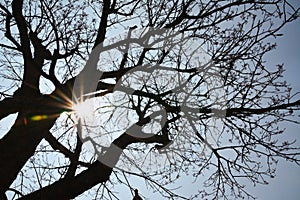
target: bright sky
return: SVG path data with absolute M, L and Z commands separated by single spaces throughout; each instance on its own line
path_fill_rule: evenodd
M 290 24 L 281 31 L 285 35 L 282 37 L 277 39 L 277 50 L 271 52 L 266 59 L 273 65 L 284 63 L 286 71 L 284 77 L 291 85 L 294 91 L 300 91 L 300 65 L 299 67 L 300 59 L 300 41 L 299 37 L 300 33 L 300 19 L 298 21 Z M 277 170 L 277 175 L 274 179 L 268 180 L 270 185 L 263 186 L 259 185 L 255 188 L 249 188 L 248 190 L 252 192 L 260 200 L 266 200 L 270 199 L 275 200 L 280 200 L 284 199 L 291 200 L 297 200 L 300 196 L 300 167 L 280 159 Z M 300 125 L 286 124 L 286 137 L 292 139 L 298 139 L 298 146 L 300 143 Z M 7 125 L 9 128 L 9 123 L 13 119 L 5 119 L 8 121 L 1 121 L 0 132 L 0 139 L 7 130 Z M 119 190 L 120 194 L 124 192 L 121 196 L 125 199 L 132 198 L 128 190 Z M 154 195 L 150 194 L 142 188 L 139 191 L 149 199 L 153 199 Z M 299 94 L 297 98 L 300 98 Z
M 266 58 L 270 66 L 273 66 L 284 63 L 286 71 L 284 78 L 292 87 L 294 92 L 300 92 L 300 83 L 299 79 L 300 73 L 300 53 L 299 49 L 300 45 L 300 41 L 299 37 L 300 33 L 300 19 L 298 21 L 290 24 L 284 28 L 281 32 L 285 35 L 277 39 L 277 49 L 268 54 Z M 258 200 L 280 200 L 284 199 L 289 200 L 295 200 L 300 198 L 300 167 L 294 164 L 281 159 L 277 166 L 277 176 L 273 179 L 268 179 L 269 185 L 257 185 L 255 188 L 248 184 L 247 190 L 252 194 L 258 198 Z M 289 123 L 285 123 L 286 132 L 284 134 L 286 138 L 292 140 L 296 139 L 299 147 L 300 145 L 300 125 L 297 125 Z M 133 179 L 131 182 L 133 187 L 139 188 L 140 193 L 150 200 L 161 198 L 158 194 L 154 194 L 145 187 L 143 181 Z M 192 187 L 191 182 L 193 180 L 186 178 L 184 182 L 178 182 L 176 186 L 183 186 L 182 191 L 188 196 L 189 192 L 194 191 L 195 187 L 202 189 L 199 185 Z M 124 199 L 128 199 L 132 198 L 130 192 L 127 188 L 117 187 L 113 190 Z M 300 97 L 298 94 L 298 100 Z
M 266 59 L 269 63 L 269 65 L 284 64 L 286 70 L 283 78 L 292 86 L 294 92 L 300 92 L 300 83 L 299 79 L 300 73 L 300 37 L 299 39 L 300 31 L 300 20 L 289 24 L 280 32 L 285 35 L 277 39 L 277 49 L 268 54 Z M 277 166 L 277 174 L 275 178 L 267 180 L 270 184 L 266 185 L 259 185 L 255 187 L 247 186 L 249 192 L 258 198 L 258 200 L 280 200 L 284 199 L 289 200 L 297 200 L 300 196 L 300 167 L 294 164 L 281 159 Z M 292 140 L 296 139 L 299 147 L 300 145 L 300 125 L 297 125 L 289 123 L 285 123 L 282 127 L 286 127 L 285 138 Z M 152 194 L 145 188 L 138 184 L 144 185 L 143 182 L 136 181 L 134 186 L 138 187 L 143 195 L 149 199 L 153 199 L 158 198 L 157 194 Z M 130 199 L 130 191 L 122 189 L 119 191 L 124 199 Z M 187 180 L 187 184 L 181 186 L 185 187 L 184 191 L 188 194 L 191 185 L 190 180 Z M 298 94 L 298 100 L 300 97 Z

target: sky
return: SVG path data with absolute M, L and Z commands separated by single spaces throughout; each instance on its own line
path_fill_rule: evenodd
M 273 66 L 284 63 L 285 69 L 284 76 L 283 78 L 291 85 L 293 93 L 300 92 L 300 26 L 300 18 L 296 21 L 289 24 L 279 32 L 285 34 L 277 39 L 276 38 L 277 48 L 269 53 L 265 58 L 268 62 L 270 66 Z M 267 185 L 258 185 L 255 187 L 248 185 L 247 190 L 252 194 L 257 197 L 258 200 L 280 200 L 284 199 L 289 200 L 297 200 L 300 196 L 300 167 L 293 163 L 287 162 L 286 160 L 280 159 L 277 165 L 277 170 L 275 178 L 266 180 L 270 183 Z M 284 135 L 287 139 L 293 140 L 296 139 L 299 147 L 300 145 L 300 124 L 284 123 L 279 127 L 286 128 Z M 134 185 L 141 189 L 141 193 L 148 199 L 157 199 L 158 195 L 150 193 L 146 188 L 139 185 L 139 181 Z M 130 191 L 125 189 L 126 190 L 120 190 L 120 193 L 125 193 L 121 196 L 125 199 L 130 198 Z M 187 187 L 185 191 L 187 194 L 190 188 Z M 298 95 L 298 99 L 300 99 L 300 95 Z M 186 184 L 190 186 L 190 183 Z
M 281 33 L 285 34 L 281 37 L 277 38 L 277 49 L 271 52 L 266 58 L 269 62 L 270 65 L 274 65 L 284 63 L 285 69 L 284 79 L 291 84 L 294 92 L 300 91 L 300 49 L 299 51 L 300 43 L 300 20 L 287 25 L 281 32 Z M 278 164 L 276 178 L 268 180 L 269 184 L 267 185 L 259 185 L 255 187 L 248 186 L 248 189 L 253 195 L 258 197 L 258 200 L 266 200 L 270 199 L 275 200 L 283 200 L 281 199 L 294 200 L 299 199 L 300 195 L 300 167 L 284 160 L 280 160 Z M 298 146 L 300 143 L 300 125 L 286 123 L 281 126 L 286 128 L 285 134 L 288 139 L 298 139 Z M 13 119 L 5 119 L 8 121 L 1 121 L 0 132 L 0 138 L 2 137 L 1 133 L 3 134 L 9 125 L 9 123 Z M 154 195 L 141 189 L 141 193 L 150 199 L 157 195 Z M 131 198 L 129 190 L 121 190 L 120 193 L 124 192 L 124 199 Z M 299 99 L 300 95 L 298 95 Z
M 284 79 L 292 85 L 292 91 L 296 92 L 300 92 L 300 53 L 299 49 L 300 45 L 300 19 L 288 25 L 282 29 L 281 33 L 285 34 L 277 40 L 277 49 L 270 54 L 266 59 L 272 64 L 278 64 L 284 63 L 285 69 Z M 260 186 L 251 189 L 255 194 L 259 200 L 266 200 L 270 199 L 275 200 L 283 200 L 281 199 L 294 200 L 299 199 L 300 195 L 300 167 L 294 164 L 289 163 L 284 160 L 280 160 L 277 169 L 277 176 L 273 179 L 269 180 L 269 184 L 265 186 Z M 298 147 L 300 144 L 300 125 L 297 125 L 289 123 L 285 123 L 282 127 L 286 128 L 285 134 L 287 138 L 293 139 L 297 139 Z M 300 97 L 300 95 L 298 95 L 298 100 Z
M 299 49 L 300 45 L 300 19 L 295 22 L 289 24 L 279 32 L 284 34 L 284 35 L 276 39 L 277 48 L 269 53 L 265 58 L 270 66 L 277 66 L 275 65 L 284 63 L 285 69 L 284 76 L 283 78 L 291 85 L 293 93 L 300 92 L 300 53 Z M 284 199 L 289 200 L 297 200 L 300 196 L 300 167 L 293 163 L 287 162 L 286 160 L 280 159 L 277 165 L 277 170 L 275 178 L 266 180 L 270 183 L 267 185 L 258 185 L 254 187 L 251 185 L 247 185 L 247 191 L 256 196 L 258 200 L 280 200 Z M 296 139 L 299 147 L 300 145 L 300 125 L 285 123 L 279 126 L 285 128 L 284 137 L 291 140 Z M 162 199 L 158 194 L 154 194 L 144 186 L 144 182 L 133 179 L 133 187 L 139 188 L 140 193 L 148 200 L 157 199 Z M 188 196 L 189 192 L 194 191 L 194 187 L 191 187 L 191 179 L 187 179 L 183 182 L 177 184 L 183 187 L 182 190 Z M 117 187 L 114 190 L 124 199 L 131 199 L 130 191 L 127 188 Z M 298 99 L 300 99 L 300 95 L 298 95 Z M 202 186 L 194 186 L 200 188 Z

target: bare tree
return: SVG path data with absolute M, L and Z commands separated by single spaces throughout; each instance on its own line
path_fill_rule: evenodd
M 10 130 L 0 140 L 0 189 L 1 199 L 11 198 L 30 199 L 71 199 L 88 192 L 96 199 L 115 199 L 122 198 L 113 192 L 112 187 L 118 184 L 125 185 L 135 194 L 129 177 L 140 177 L 154 191 L 158 191 L 163 197 L 173 199 L 199 199 L 199 195 L 209 198 L 253 197 L 243 185 L 242 178 L 254 183 L 266 183 L 266 179 L 275 175 L 275 163 L 282 158 L 299 165 L 299 148 L 291 141 L 282 140 L 283 131 L 279 126 L 280 122 L 289 121 L 293 123 L 300 123 L 296 115 L 300 108 L 299 95 L 293 91 L 282 77 L 284 70 L 282 65 L 267 66 L 263 57 L 277 46 L 272 41 L 280 36 L 279 31 L 288 23 L 296 20 L 300 9 L 285 0 L 263 0 L 199 1 L 185 0 L 153 1 L 149 0 L 131 1 L 104 0 L 103 2 L 79 0 L 74 1 L 14 0 L 5 0 L 0 3 L 1 37 L 0 49 L 1 53 L 0 117 L 17 116 Z M 167 186 L 186 176 L 199 180 L 204 173 L 207 178 L 192 196 L 184 196 Z M 94 115 L 91 124 L 79 106 L 89 101 L 93 101 L 91 111 Z M 200 62 L 198 56 L 208 56 Z M 84 85 L 84 90 L 76 90 Z

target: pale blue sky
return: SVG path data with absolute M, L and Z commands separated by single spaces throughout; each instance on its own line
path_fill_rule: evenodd
M 271 52 L 266 59 L 273 65 L 284 63 L 286 71 L 284 77 L 291 85 L 294 91 L 294 92 L 299 91 L 300 93 L 300 49 L 299 51 L 300 43 L 300 20 L 299 20 L 286 26 L 281 32 L 285 35 L 277 39 L 277 49 Z M 268 180 L 270 184 L 263 186 L 259 185 L 255 188 L 248 187 L 248 190 L 253 194 L 258 197 L 259 200 L 280 200 L 284 199 L 289 200 L 296 200 L 300 198 L 300 167 L 285 161 L 286 160 L 280 160 L 278 166 L 277 175 L 274 179 Z M 284 124 L 287 129 L 285 133 L 287 138 L 293 138 L 298 140 L 298 144 L 300 144 L 300 125 L 288 124 Z M 125 199 L 132 198 L 128 190 L 119 191 L 125 195 L 120 195 Z M 152 199 L 157 195 L 152 195 L 145 191 L 141 190 L 141 193 L 145 195 L 148 199 Z M 1 130 L 6 128 L 2 126 L 0 129 L 0 136 L 1 134 Z M 7 124 L 2 121 L 2 125 Z M 300 95 L 297 96 L 300 98 Z
M 276 39 L 277 46 L 276 50 L 270 52 L 266 57 L 266 59 L 270 66 L 284 63 L 285 69 L 284 78 L 292 87 L 294 92 L 300 92 L 300 49 L 299 51 L 300 43 L 300 20 L 289 24 L 279 32 L 285 35 Z M 300 167 L 293 163 L 291 163 L 281 159 L 277 166 L 277 176 L 273 179 L 268 179 L 269 185 L 258 185 L 255 187 L 248 185 L 246 189 L 260 200 L 280 200 L 284 199 L 289 200 L 298 200 L 300 197 Z M 300 125 L 286 123 L 280 127 L 286 127 L 286 131 L 284 134 L 286 138 L 291 140 L 296 139 L 299 147 L 300 145 Z M 159 198 L 158 194 L 153 194 L 144 187 L 139 185 L 140 184 L 144 185 L 143 182 L 136 181 L 133 186 L 140 188 L 142 194 L 150 200 Z M 121 196 L 125 199 L 131 198 L 129 190 L 123 188 L 118 191 L 122 194 Z M 192 190 L 190 181 L 187 181 L 188 188 L 183 189 L 187 194 L 189 190 Z M 200 188 L 202 186 L 195 186 Z M 298 94 L 298 100 L 300 97 Z
M 294 92 L 300 92 L 300 53 L 299 49 L 300 45 L 300 20 L 289 24 L 279 32 L 285 35 L 276 39 L 277 49 L 269 53 L 266 58 L 270 66 L 276 66 L 276 64 L 284 64 L 286 70 L 284 74 L 284 79 L 291 84 Z M 300 197 L 300 167 L 293 163 L 291 163 L 281 159 L 277 166 L 277 176 L 273 179 L 268 179 L 269 185 L 257 185 L 255 188 L 248 184 L 247 190 L 252 194 L 258 198 L 258 200 L 280 200 L 284 199 L 289 200 L 298 200 Z M 290 140 L 297 139 L 298 146 L 300 146 L 300 125 L 286 123 L 280 127 L 286 127 L 285 137 Z M 149 200 L 156 199 L 161 199 L 158 194 L 154 194 L 146 188 L 144 186 L 144 182 L 133 179 L 133 187 L 139 188 L 142 194 Z M 194 191 L 196 186 L 200 190 L 202 186 L 199 185 L 191 186 L 191 180 L 185 178 L 186 184 L 181 182 L 176 186 L 183 186 L 182 191 L 188 196 L 189 192 Z M 120 187 L 116 187 L 114 191 L 118 192 L 123 199 L 131 199 L 130 191 L 126 188 Z M 298 100 L 300 97 L 298 94 Z
M 299 49 L 300 45 L 300 20 L 287 25 L 281 32 L 285 36 L 278 38 L 277 43 L 277 49 L 269 54 L 267 58 L 270 64 L 284 63 L 286 71 L 284 75 L 285 80 L 290 83 L 292 87 L 294 92 L 300 92 L 300 53 Z M 277 176 L 273 179 L 269 181 L 269 185 L 256 187 L 253 191 L 259 200 L 266 200 L 270 199 L 275 200 L 280 200 L 284 199 L 289 200 L 296 200 L 300 198 L 300 167 L 285 161 L 286 160 L 280 160 L 278 165 Z M 286 123 L 285 126 L 287 128 L 285 134 L 287 138 L 291 138 L 297 139 L 298 147 L 300 144 L 300 125 L 290 124 L 292 123 Z M 298 100 L 300 97 L 300 95 L 298 95 Z

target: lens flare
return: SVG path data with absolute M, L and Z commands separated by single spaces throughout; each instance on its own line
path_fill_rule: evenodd
M 32 122 L 33 121 L 40 121 L 48 118 L 48 115 L 35 115 L 30 118 Z

